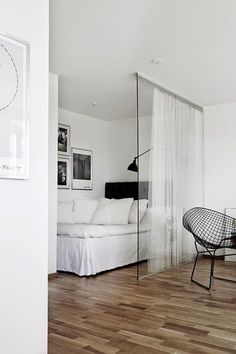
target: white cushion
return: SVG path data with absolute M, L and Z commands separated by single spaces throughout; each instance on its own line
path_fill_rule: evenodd
M 74 213 L 73 211 L 74 218 L 74 222 L 77 223 L 83 224 L 87 224 L 91 223 L 92 218 L 98 205 L 98 200 L 96 199 L 82 199 L 78 200 L 74 200 Z
M 137 214 L 138 202 L 139 201 L 135 200 L 132 205 L 130 210 L 128 222 L 132 224 L 133 223 L 137 223 Z M 139 202 L 139 222 L 141 222 L 143 218 L 147 208 L 148 202 L 148 200 L 146 199 L 140 199 Z
M 73 202 L 58 202 L 57 215 L 57 219 L 58 223 L 67 223 L 72 224 L 74 223 L 73 216 Z
M 107 225 L 119 225 L 128 224 L 128 219 L 131 206 L 133 202 L 133 198 L 115 199 L 111 199 L 101 198 L 94 216 L 93 215 L 92 224 Z

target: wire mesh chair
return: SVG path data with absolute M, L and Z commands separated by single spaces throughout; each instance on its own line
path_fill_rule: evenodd
M 214 275 L 215 258 L 215 254 L 217 250 L 225 248 L 236 249 L 236 219 L 222 213 L 209 209 L 201 207 L 194 207 L 186 212 L 183 217 L 183 227 L 194 236 L 195 242 L 195 246 L 197 253 L 192 272 L 191 281 L 208 290 L 211 290 L 212 278 L 234 282 L 234 280 L 218 277 Z M 204 253 L 208 253 L 211 260 L 211 265 L 209 281 L 209 285 L 207 286 L 197 281 L 193 278 L 199 255 Z M 199 250 L 198 245 L 203 246 L 204 250 Z M 226 254 L 223 256 L 231 256 L 236 254 Z

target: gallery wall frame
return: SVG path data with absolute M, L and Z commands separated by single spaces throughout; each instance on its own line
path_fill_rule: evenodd
M 58 127 L 58 154 L 61 155 L 66 156 L 70 156 L 71 148 L 70 149 L 71 134 L 71 130 L 69 125 L 61 124 L 59 122 Z
M 230 217 L 236 218 L 236 207 L 225 207 L 224 209 L 224 213 L 227 215 L 232 216 Z
M 92 190 L 93 188 L 93 151 L 84 149 L 74 148 L 72 146 L 71 153 L 71 157 L 72 181 L 71 185 L 72 189 L 83 190 Z
M 71 171 L 70 162 L 70 158 L 62 156 L 58 156 L 57 167 L 57 183 L 58 189 L 69 189 L 70 187 L 70 169 Z
M 224 211 L 225 214 L 230 216 L 236 219 L 236 207 L 226 207 L 225 206 Z M 225 261 L 236 261 L 236 256 L 227 256 L 229 257 L 225 257 Z M 227 253 L 235 253 L 235 250 L 231 250 L 229 249 L 228 248 Z M 235 226 L 236 228 L 236 225 Z
M 29 76 L 30 54 L 30 44 L 23 40 L 7 34 L 0 32 L 0 119 L 1 123 L 0 136 L 0 178 L 9 179 L 29 179 Z

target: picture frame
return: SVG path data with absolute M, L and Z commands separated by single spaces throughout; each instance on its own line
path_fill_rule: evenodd
M 70 155 L 71 148 L 70 147 L 70 127 L 69 125 L 61 124 L 59 122 L 58 127 L 58 153 L 59 155 L 68 156 Z
M 69 189 L 70 187 L 70 160 L 71 159 L 59 156 L 58 155 L 57 168 L 57 185 L 58 189 Z
M 225 207 L 224 209 L 224 213 L 227 215 L 232 217 L 236 219 L 236 207 Z M 225 257 L 225 261 L 236 261 L 236 256 L 232 255 L 234 256 L 229 256 Z M 235 252 L 236 251 L 232 249 L 228 249 L 227 252 L 228 254 L 232 253 L 233 255 Z
M 71 156 L 72 160 L 72 189 L 85 190 L 92 190 L 93 188 L 93 154 L 92 150 L 81 149 L 77 148 L 72 148 Z
M 225 206 L 224 211 L 225 214 L 230 216 L 236 219 L 236 207 L 226 207 Z
M 0 119 L 1 123 L 0 138 L 0 178 L 11 179 L 29 179 L 29 66 L 30 44 L 25 41 L 0 32 Z

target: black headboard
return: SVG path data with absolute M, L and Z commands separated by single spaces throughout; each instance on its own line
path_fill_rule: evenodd
M 107 182 L 105 185 L 105 197 L 110 199 L 113 198 L 117 199 L 126 198 L 134 198 L 135 200 L 140 199 L 148 199 L 148 182 L 136 182 Z

